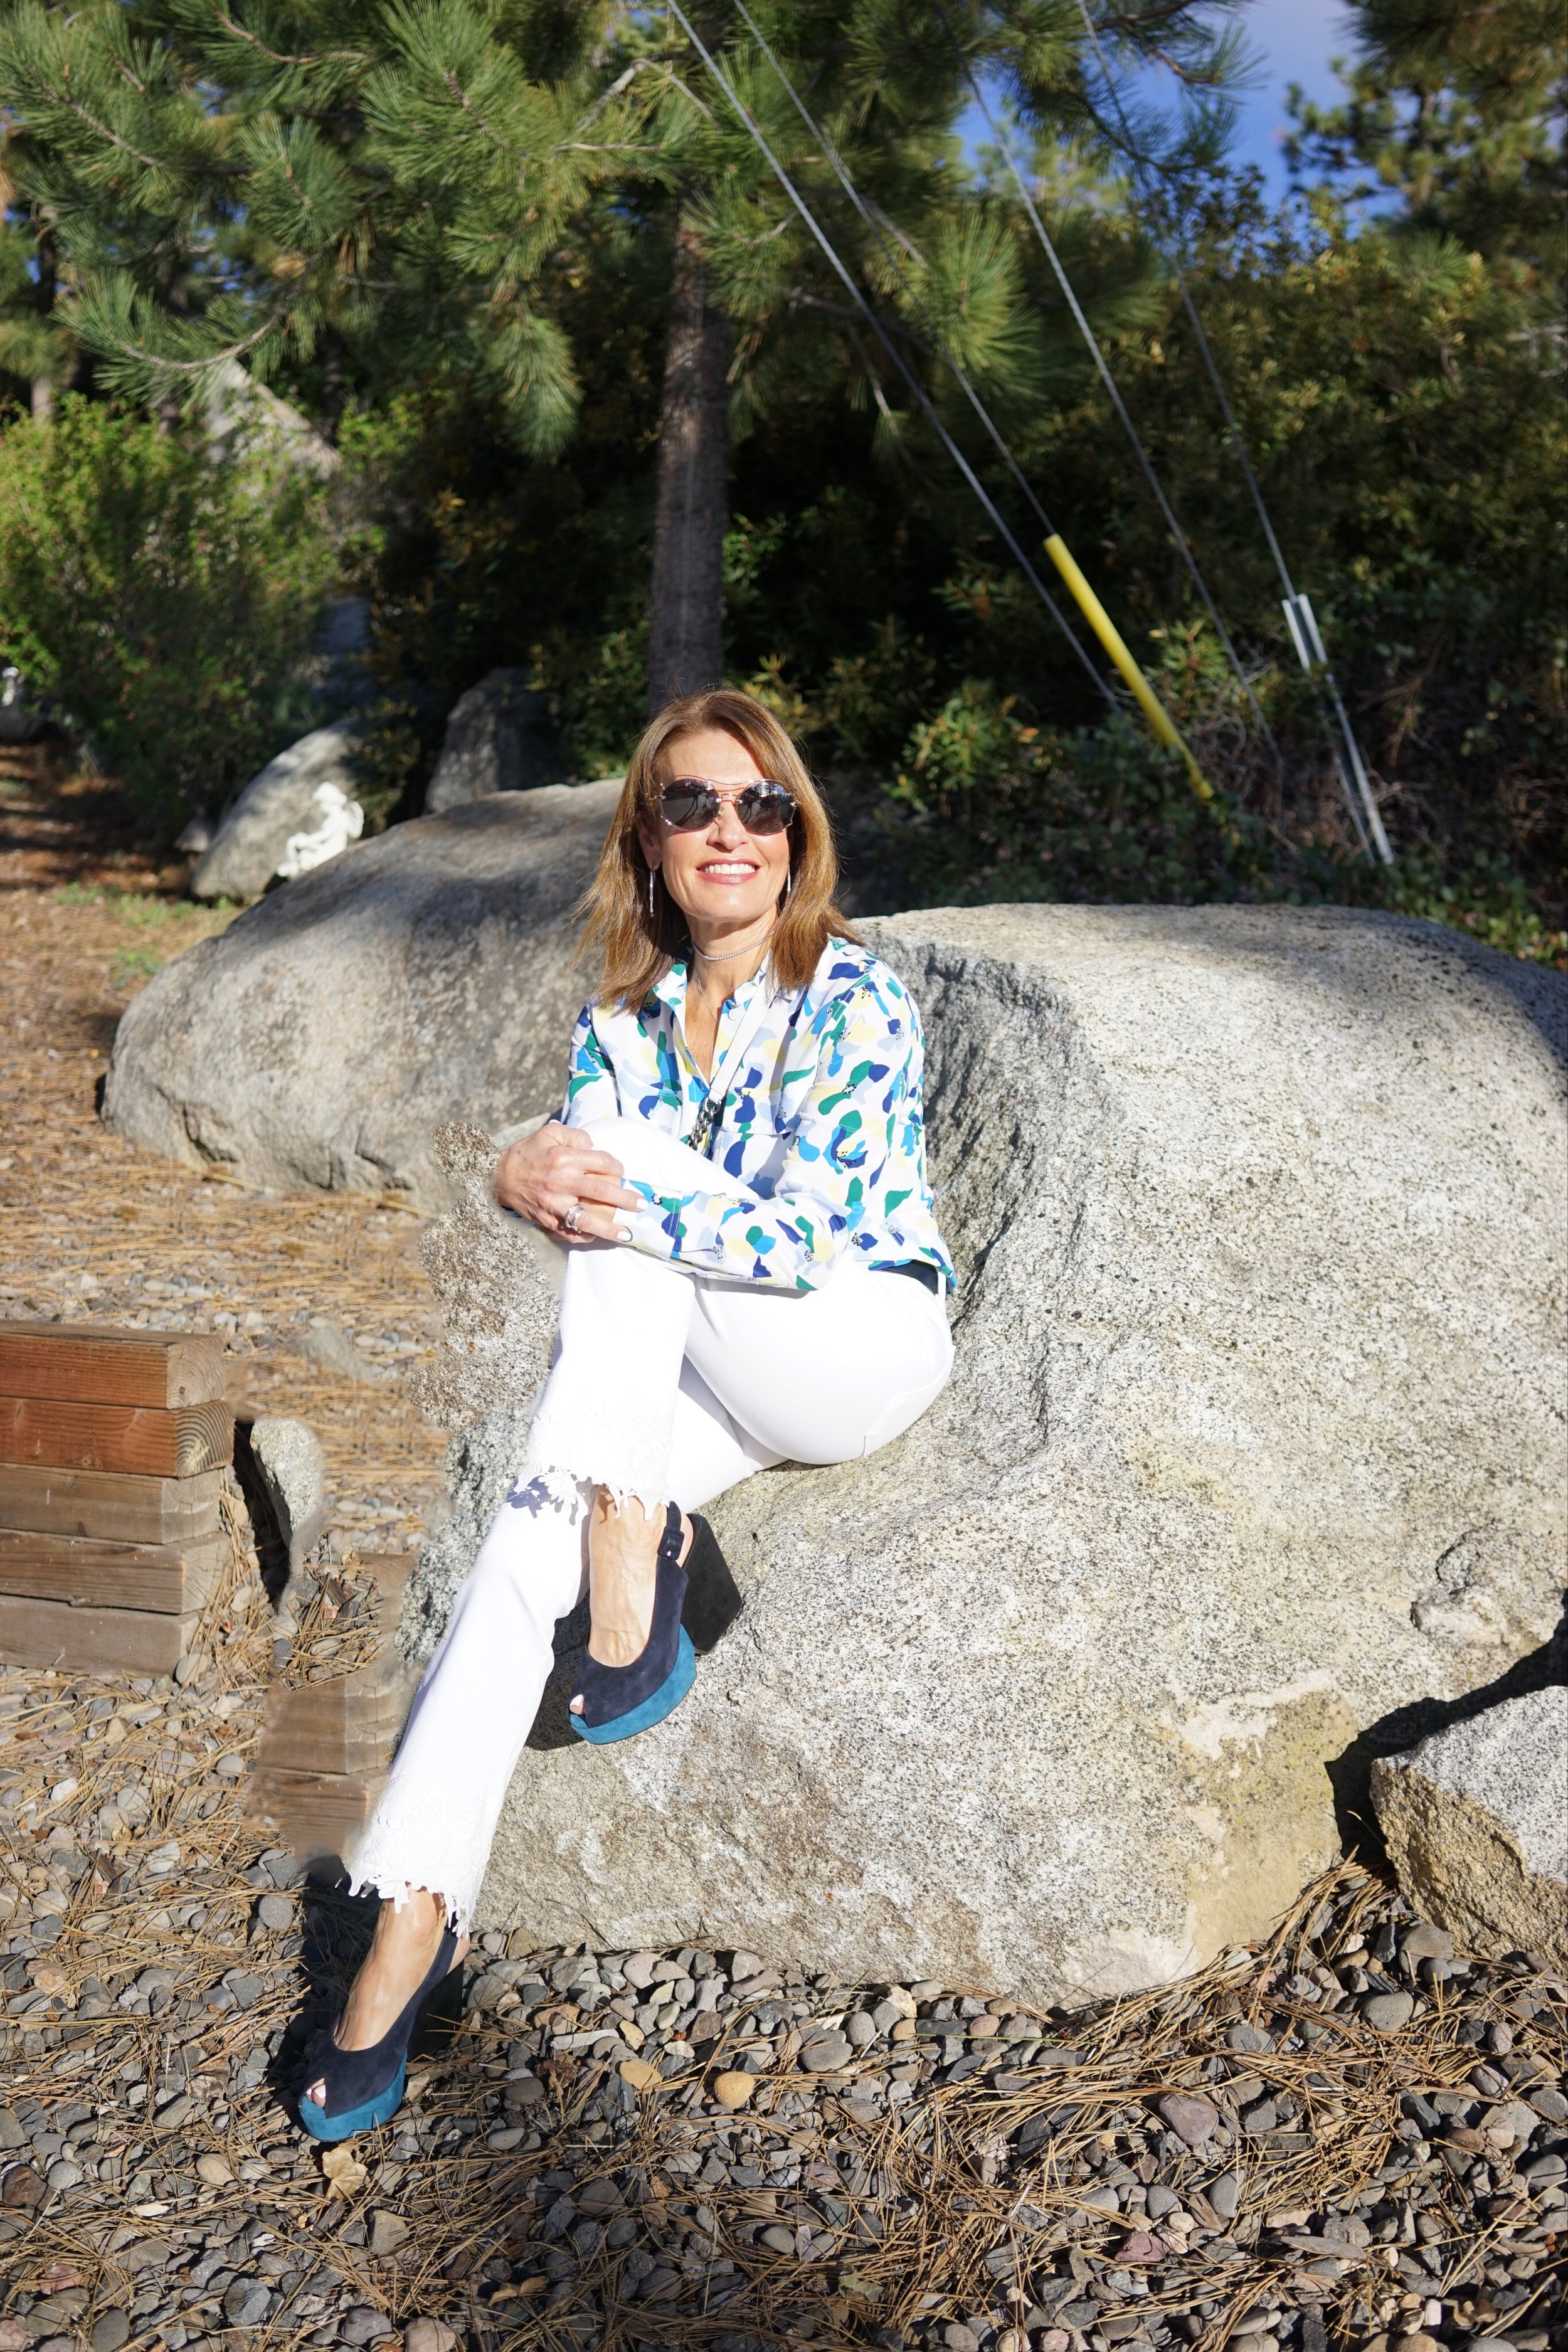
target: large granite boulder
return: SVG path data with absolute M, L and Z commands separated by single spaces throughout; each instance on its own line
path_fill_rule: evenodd
M 1422 1915 L 1454 1932 L 1467 1948 L 1492 1954 L 1521 1949 L 1559 1969 L 1568 1968 L 1568 1690 L 1560 1683 L 1507 1699 L 1442 1727 L 1401 1754 L 1374 1760 L 1371 1775 L 1379 1822 L 1403 1887 Z
M 351 719 L 315 730 L 275 756 L 245 787 L 193 871 L 191 887 L 196 898 L 258 899 L 275 877 L 292 879 L 338 855 L 363 832 L 363 811 L 355 796 L 355 755 L 362 729 Z
M 460 697 L 448 716 L 440 753 L 426 789 L 424 813 L 429 816 L 497 793 L 528 790 L 566 782 L 571 769 L 545 694 L 530 687 L 526 670 L 504 667 L 494 669 Z
M 452 1190 L 433 1152 L 433 1134 L 445 1121 L 466 1117 L 493 1127 L 556 1107 L 563 1086 L 566 1034 L 584 992 L 573 965 L 572 910 L 591 873 L 620 788 L 614 782 L 488 797 L 440 817 L 402 824 L 302 876 L 167 966 L 133 1001 L 120 1024 L 104 1095 L 105 1120 L 128 1139 L 195 1165 L 216 1161 L 255 1184 L 400 1191 L 414 1205 L 438 1206 Z
M 1415 1699 L 1460 1696 L 1551 1635 L 1564 1577 L 1563 1100 L 1568 984 L 1419 921 L 1333 910 L 1031 908 L 909 914 L 865 928 L 914 988 L 929 1034 L 928 1108 L 941 1216 L 959 1265 L 954 1381 L 920 1425 L 867 1463 L 759 1475 L 710 1510 L 749 1605 L 679 1710 L 655 1732 L 605 1749 L 572 1741 L 559 1708 L 578 1624 L 561 1629 L 562 1672 L 512 1786 L 481 1903 L 481 1923 L 608 1948 L 701 1942 L 785 1952 L 846 1980 L 925 1976 L 1068 2000 L 1162 1981 L 1263 1930 L 1342 1846 L 1335 1799 L 1377 1724 Z M 427 1655 L 521 1448 L 551 1328 L 538 1244 L 488 1202 L 489 1143 L 470 1134 L 446 1140 L 460 1197 L 426 1251 L 452 1336 L 426 1398 L 459 1426 L 448 1465 L 454 1508 L 412 1584 L 403 1637 Z

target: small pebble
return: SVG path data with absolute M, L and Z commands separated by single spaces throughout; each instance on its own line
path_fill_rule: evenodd
M 89 2339 L 92 2352 L 119 2352 L 119 2347 L 125 2344 L 131 2333 L 130 2315 L 124 2308 L 116 2306 L 101 2313 L 92 2326 Z
M 711 2095 L 718 2105 L 731 2112 L 738 2111 L 749 2102 L 757 2087 L 759 2077 L 744 2071 L 727 2071 L 715 2077 L 711 2086 Z
M 426 2317 L 418 2317 L 408 2323 L 404 2332 L 404 2352 L 455 2352 L 458 2340 L 456 2332 L 443 2321 Z
M 1198 2147 L 1211 2137 L 1218 2126 L 1218 2112 L 1207 2099 L 1193 2095 L 1172 2093 L 1157 2100 L 1157 2111 L 1172 2130 L 1190 2147 Z
M 1408 2022 L 1414 2011 L 1414 1997 L 1406 1991 L 1398 1991 L 1369 1995 L 1361 2001 L 1360 2013 L 1363 2021 L 1382 2034 L 1397 2032 Z

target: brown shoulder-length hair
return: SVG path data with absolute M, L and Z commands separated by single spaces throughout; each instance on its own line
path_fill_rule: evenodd
M 743 692 L 719 688 L 672 701 L 648 724 L 633 755 L 594 879 L 579 907 L 586 923 L 581 952 L 597 965 L 596 1001 L 634 1010 L 690 947 L 685 919 L 657 872 L 649 912 L 649 869 L 637 833 L 638 821 L 658 825 L 658 786 L 668 780 L 667 749 L 676 738 L 702 730 L 721 730 L 745 747 L 763 776 L 788 787 L 797 810 L 790 829 L 790 887 L 781 897 L 768 957 L 775 978 L 786 988 L 801 988 L 811 979 L 830 936 L 853 940 L 856 936 L 834 902 L 839 873 L 828 813 L 795 742 L 771 710 Z

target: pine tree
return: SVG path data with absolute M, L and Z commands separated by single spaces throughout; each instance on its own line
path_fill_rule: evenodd
M 1556 0 L 1500 0 L 1482 9 L 1460 0 L 1354 0 L 1348 10 L 1359 52 L 1344 77 L 1350 95 L 1340 104 L 1323 108 L 1296 98 L 1299 130 L 1289 152 L 1297 171 L 1322 173 L 1348 200 L 1396 197 L 1402 231 L 1444 236 L 1502 271 L 1521 293 L 1539 297 L 1544 317 L 1560 317 L 1568 258 L 1568 22 Z
M 110 392 L 192 407 L 237 361 L 263 374 L 350 365 L 372 389 L 446 372 L 493 390 L 524 449 L 547 457 L 571 436 L 579 395 L 574 356 L 556 316 L 575 222 L 610 195 L 668 243 L 670 295 L 659 426 L 648 701 L 721 675 L 729 432 L 800 389 L 875 404 L 884 446 L 930 457 L 917 414 L 752 136 L 672 17 L 545 0 L 16 0 L 0 19 L 0 74 L 16 125 L 16 189 L 51 228 L 72 287 L 67 317 Z M 1035 302 L 1008 206 L 971 182 L 954 127 L 968 98 L 967 68 L 1006 68 L 1038 121 L 1080 125 L 1090 114 L 1079 67 L 1082 24 L 1069 0 L 761 0 L 753 19 L 872 208 L 869 228 L 847 202 L 826 152 L 730 0 L 696 20 L 745 109 L 889 319 L 902 355 L 968 434 L 972 428 L 941 353 L 952 351 L 991 398 L 1017 406 L 1044 397 L 1053 346 L 1071 331 Z M 1133 49 L 1185 39 L 1194 0 L 1115 17 L 1117 38 Z

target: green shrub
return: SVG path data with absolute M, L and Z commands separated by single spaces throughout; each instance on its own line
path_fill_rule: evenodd
M 1259 895 L 1268 871 L 1260 828 L 1215 801 L 1199 800 L 1180 758 L 1157 751 L 1130 720 L 1114 715 L 1100 727 L 1062 734 L 1023 722 L 1014 702 L 987 681 L 969 679 L 935 715 L 911 730 L 897 776 L 886 787 L 896 857 L 918 903 L 1071 900 L 1184 902 Z
M 217 458 L 194 432 L 166 432 L 144 418 L 70 396 L 47 425 L 22 419 L 0 431 L 0 659 L 21 669 L 34 693 L 53 698 L 106 769 L 122 777 L 159 827 L 172 833 L 193 806 L 218 807 L 284 742 L 311 723 L 308 648 L 338 567 L 321 486 L 277 462 Z

